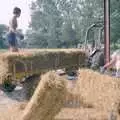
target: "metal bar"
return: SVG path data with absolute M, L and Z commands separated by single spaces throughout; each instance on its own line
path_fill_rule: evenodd
M 91 28 L 92 30 L 93 26 L 94 28 L 96 24 L 91 24 L 93 25 L 89 26 L 86 32 L 85 39 L 85 51 L 87 48 L 88 41 L 87 38 L 88 40 L 88 35 Z
M 105 63 L 108 63 L 110 60 L 110 0 L 104 0 L 104 47 L 105 59 Z

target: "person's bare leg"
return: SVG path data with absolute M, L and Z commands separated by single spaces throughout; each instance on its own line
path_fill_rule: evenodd
M 19 51 L 17 47 L 15 47 L 15 52 L 18 52 Z
M 18 48 L 14 47 L 12 47 L 12 52 L 18 52 Z
M 9 52 L 13 52 L 13 47 L 11 45 L 9 48 Z
M 15 48 L 13 46 L 12 48 L 12 52 L 15 52 Z

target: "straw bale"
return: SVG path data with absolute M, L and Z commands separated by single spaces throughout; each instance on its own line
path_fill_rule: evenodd
M 97 72 L 91 70 L 85 69 L 80 69 L 80 73 L 78 77 L 77 83 L 75 87 L 72 91 L 71 96 L 69 92 L 69 96 L 70 96 L 72 103 L 73 101 L 72 106 L 74 107 L 64 106 L 59 113 L 55 116 L 55 120 L 112 120 L 112 116 L 118 118 L 114 120 L 119 120 L 120 118 L 120 78 L 111 77 L 106 75 L 103 75 Z M 77 101 L 78 102 L 80 106 L 78 107 Z M 74 103 L 76 102 L 76 104 Z M 75 105 L 77 104 L 77 106 Z M 74 101 L 75 99 L 75 102 Z
M 59 76 L 54 73 L 56 72 L 51 71 L 42 76 L 41 80 L 38 86 L 37 87 L 35 92 L 30 101 L 25 109 L 24 114 L 23 112 L 22 120 L 53 120 L 54 116 L 58 113 L 63 105 L 66 94 L 66 92 L 65 81 Z
M 0 57 L 0 85 L 7 76 L 6 77 L 6 73 L 8 73 L 8 67 L 9 69 L 8 64 L 8 60 Z
M 86 58 L 85 52 L 82 51 L 78 49 L 57 49 L 53 50 L 49 49 L 35 49 L 31 50 L 25 50 L 18 53 L 12 53 L 8 52 L 1 54 L 1 63 L 3 67 L 6 71 L 4 73 L 6 74 L 7 72 L 11 73 L 15 76 L 19 78 L 22 78 L 24 76 L 35 73 L 39 73 L 43 70 L 50 70 L 54 69 L 65 68 L 69 66 L 83 66 L 85 62 L 85 58 Z
M 76 108 L 69 109 L 71 108 L 63 108 L 60 113 L 55 116 L 55 120 L 109 120 L 108 117 L 109 117 L 109 113 L 105 113 L 104 111 L 100 111 L 96 109 L 81 108 L 77 109 L 79 108 L 76 109 Z
M 119 89 L 120 83 L 120 78 L 111 77 L 106 75 L 102 75 L 99 73 L 91 70 L 84 69 L 80 71 L 79 79 L 77 84 L 77 88 L 80 93 L 82 97 L 86 104 L 87 103 L 88 103 L 95 107 L 95 108 L 106 111 L 112 111 L 110 110 L 118 111 L 118 109 L 120 106 L 120 87 Z

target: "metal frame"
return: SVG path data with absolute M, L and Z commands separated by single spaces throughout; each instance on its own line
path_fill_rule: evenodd
M 95 43 L 96 44 L 91 46 L 94 48 L 94 47 L 98 48 L 101 48 L 101 38 L 102 32 L 104 28 L 103 25 L 103 21 L 99 21 L 95 23 L 88 27 L 87 32 L 86 30 L 85 41 L 85 49 L 87 49 L 88 41 L 88 35 L 91 29 L 94 28 L 99 28 L 99 32 L 98 30 L 99 34 L 98 39 L 92 42 L 96 42 Z M 93 43 L 92 43 L 92 44 L 93 44 Z
M 108 63 L 110 60 L 110 0 L 104 0 L 104 47 L 105 59 L 105 63 Z

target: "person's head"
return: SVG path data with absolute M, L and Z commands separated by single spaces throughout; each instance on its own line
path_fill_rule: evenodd
M 20 17 L 21 13 L 21 9 L 17 7 L 16 6 L 13 10 L 13 14 L 17 17 Z

